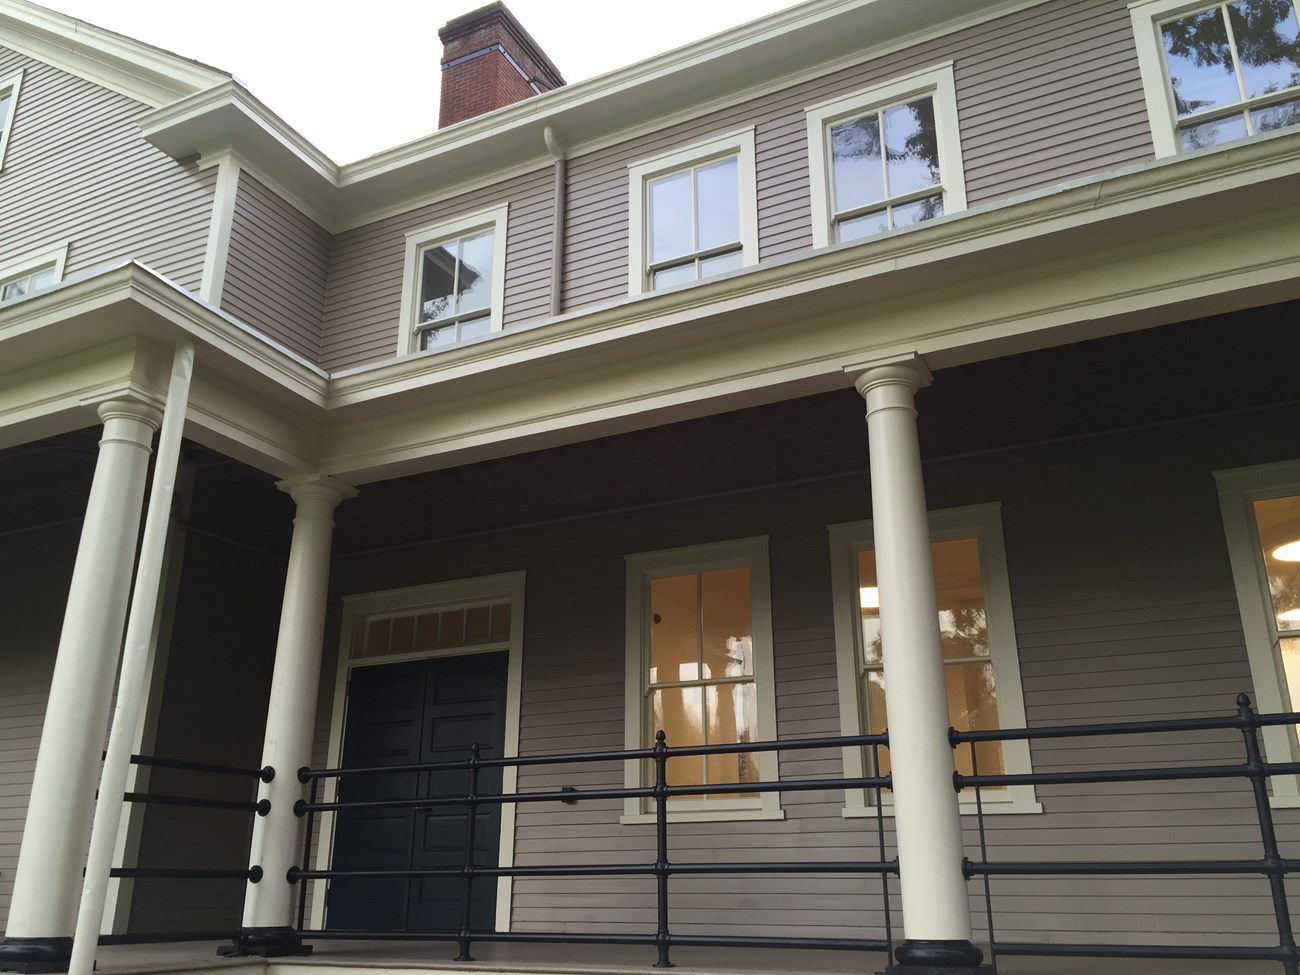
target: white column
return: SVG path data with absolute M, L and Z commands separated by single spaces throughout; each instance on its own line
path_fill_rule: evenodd
M 160 419 L 157 409 L 137 400 L 120 399 L 102 403 L 97 409 L 104 427 L 73 572 L 37 758 L 4 944 L 0 949 L 0 969 L 27 971 L 61 971 L 66 970 L 94 806 L 94 798 L 132 576 L 151 441 Z
M 904 929 L 907 944 L 897 952 L 900 963 L 941 967 L 965 967 L 978 964 L 981 954 L 970 945 L 971 929 L 966 882 L 960 869 L 963 855 L 958 800 L 953 785 L 953 759 L 947 736 L 949 724 L 927 511 L 921 467 L 914 401 L 916 389 L 929 383 L 930 374 L 918 356 L 912 355 L 855 369 L 855 385 L 867 402 L 872 510 L 887 705 L 889 742 Z
M 234 953 L 281 954 L 298 953 L 299 941 L 292 929 L 295 887 L 287 883 L 286 874 L 301 858 L 301 822 L 292 807 L 304 795 L 296 771 L 310 763 L 320 669 L 334 508 L 357 492 L 345 484 L 321 475 L 283 481 L 280 487 L 292 496 L 297 506 L 271 688 L 262 763 L 275 769 L 275 779 L 262 785 L 259 797 L 271 800 L 271 812 L 256 819 L 249 863 L 263 867 L 263 879 L 246 887 L 242 932 Z

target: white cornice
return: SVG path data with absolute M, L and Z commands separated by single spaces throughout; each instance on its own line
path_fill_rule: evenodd
M 148 106 L 156 107 L 229 80 L 227 73 L 22 0 L 0 0 L 0 43 L 14 50 L 125 95 Z

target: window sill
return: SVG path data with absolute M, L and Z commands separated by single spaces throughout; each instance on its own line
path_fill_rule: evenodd
M 1041 804 L 1035 801 L 1027 802 L 1022 801 L 996 802 L 988 801 L 983 804 L 983 815 L 1030 815 L 1044 813 Z M 879 811 L 878 807 L 870 806 L 866 807 L 845 807 L 840 814 L 846 819 L 865 818 L 877 818 Z M 978 813 L 975 804 L 962 802 L 960 806 L 960 814 L 973 816 Z M 884 812 L 887 817 L 892 817 L 894 813 L 892 805 L 885 807 Z
M 730 810 L 677 812 L 669 811 L 668 818 L 669 823 L 697 823 L 747 821 L 781 821 L 786 818 L 784 810 L 774 810 L 760 809 L 742 810 L 732 809 Z M 625 814 L 620 817 L 620 825 L 653 824 L 657 821 L 654 813 L 638 813 L 636 814 Z

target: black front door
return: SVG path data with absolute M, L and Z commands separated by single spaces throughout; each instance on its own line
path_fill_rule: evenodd
M 507 653 L 497 652 L 355 668 L 350 677 L 342 763 L 343 768 L 381 767 L 464 760 L 475 742 L 483 758 L 501 757 L 504 737 Z M 453 805 L 338 813 L 332 867 L 339 870 L 461 867 L 465 858 L 466 807 Z M 464 886 L 460 878 L 427 878 L 412 880 L 333 880 L 328 893 L 327 927 L 331 929 L 455 932 L 460 929 Z M 345 801 L 424 798 L 466 794 L 468 772 L 378 774 L 341 777 L 338 796 Z M 475 864 L 490 867 L 498 862 L 501 806 L 480 805 L 476 820 Z M 486 877 L 475 882 L 471 929 L 493 930 L 497 880 Z M 481 770 L 478 791 L 486 795 L 501 791 L 500 769 Z

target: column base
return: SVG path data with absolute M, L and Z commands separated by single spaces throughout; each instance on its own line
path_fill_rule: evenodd
M 224 957 L 240 957 L 249 956 L 272 957 L 305 956 L 312 954 L 313 946 L 304 944 L 295 929 L 287 927 L 243 928 L 234 938 L 232 944 L 218 947 L 217 954 Z
M 46 973 L 62 973 L 68 971 L 72 951 L 73 939 L 69 937 L 38 937 L 34 938 L 10 937 L 0 944 L 0 971 L 24 973 L 28 975 L 42 975 Z
M 886 968 L 884 975 L 996 975 L 995 966 L 982 964 L 983 952 L 968 941 L 960 940 L 918 940 L 906 940 L 894 953 L 896 962 Z

